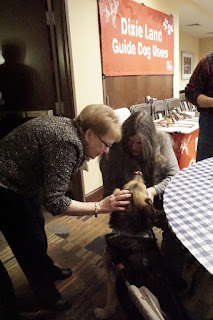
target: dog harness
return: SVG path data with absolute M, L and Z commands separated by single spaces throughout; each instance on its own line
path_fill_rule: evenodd
M 110 239 L 117 238 L 115 237 L 123 236 L 135 238 L 147 238 L 145 239 L 151 238 L 153 239 L 154 237 L 152 231 L 143 232 L 139 232 L 135 234 L 136 233 L 131 233 L 127 232 L 114 229 L 113 230 L 111 234 Z

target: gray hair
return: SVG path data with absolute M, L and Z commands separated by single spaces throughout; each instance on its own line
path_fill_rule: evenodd
M 125 145 L 125 147 L 127 147 L 127 143 L 129 138 L 137 133 L 141 139 L 141 140 L 143 147 L 141 156 L 143 161 L 151 160 L 154 156 L 158 143 L 158 136 L 155 127 L 154 123 L 150 115 L 144 111 L 140 112 L 136 112 L 131 115 L 123 124 L 122 129 L 123 137 L 123 141 Z
M 160 167 L 164 167 L 166 163 L 165 160 L 166 160 L 162 151 L 164 147 L 163 144 L 165 138 L 165 134 L 157 133 L 152 117 L 145 111 L 133 113 L 123 124 L 122 128 L 122 132 L 123 136 L 122 141 L 124 149 L 128 152 L 128 141 L 130 137 L 136 134 L 141 138 L 142 146 L 143 146 L 141 155 L 138 157 L 142 167 L 143 167 L 143 171 L 144 179 L 152 184 L 155 184 L 157 176 L 156 175 Z

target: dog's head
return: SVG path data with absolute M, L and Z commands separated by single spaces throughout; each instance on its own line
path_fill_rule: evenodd
M 127 206 L 125 211 L 112 212 L 110 220 L 110 227 L 115 228 L 119 230 L 133 233 L 142 232 L 150 229 L 153 225 L 153 221 L 155 217 L 155 210 L 153 204 L 151 200 L 148 196 L 146 186 L 143 180 L 141 172 L 136 172 L 134 178 L 130 181 L 124 185 L 122 189 L 129 190 L 132 194 L 132 198 L 130 204 Z

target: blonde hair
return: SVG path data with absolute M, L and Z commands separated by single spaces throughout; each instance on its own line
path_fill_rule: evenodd
M 93 104 L 85 107 L 76 118 L 76 122 L 78 125 L 81 131 L 84 132 L 88 129 L 92 129 L 96 135 L 101 136 L 103 136 L 109 133 L 114 140 L 115 142 L 119 142 L 121 139 L 121 128 L 117 116 L 112 108 L 106 105 L 100 104 Z

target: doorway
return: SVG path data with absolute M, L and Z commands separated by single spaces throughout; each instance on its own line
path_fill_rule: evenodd
M 6 134 L 16 126 L 27 120 L 31 117 L 43 115 L 44 113 L 75 118 L 75 113 L 73 98 L 72 81 L 67 36 L 65 7 L 64 0 L 18 0 L 16 1 L 10 0 L 0 2 L 0 82 L 0 123 L 3 134 Z M 82 184 L 81 173 L 73 178 L 75 187 L 72 191 L 73 198 L 80 200 L 84 199 L 82 188 Z M 12 121 L 7 121 L 7 117 L 12 118 Z M 4 66 L 7 58 L 7 68 Z M 18 60 L 18 64 L 13 62 Z

